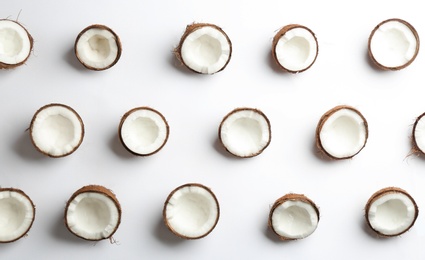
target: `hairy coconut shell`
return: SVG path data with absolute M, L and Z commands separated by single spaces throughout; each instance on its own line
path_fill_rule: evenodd
M 33 49 L 34 42 L 33 38 L 26 28 L 21 24 L 19 22 L 7 19 L 0 19 L 0 21 L 8 21 L 13 22 L 17 24 L 24 29 L 29 39 L 30 43 L 30 50 L 27 57 L 22 61 L 18 63 L 14 64 L 4 63 L 0 61 L 0 69 L 12 69 L 22 65 L 25 64 L 29 57 Z

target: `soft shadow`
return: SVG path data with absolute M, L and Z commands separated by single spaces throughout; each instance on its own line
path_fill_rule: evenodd
M 285 240 L 279 239 L 279 237 L 274 233 L 273 232 L 267 225 L 264 230 L 264 235 L 267 239 L 276 244 L 285 245 L 285 244 L 293 242 L 295 240 Z
M 173 51 L 168 57 L 168 64 L 176 70 L 183 74 L 187 75 L 191 77 L 200 77 L 198 78 L 204 77 L 211 76 L 210 74 L 206 74 L 198 73 L 189 69 L 179 60 L 178 60 Z
M 370 226 L 369 226 L 364 218 L 365 217 L 362 217 L 360 226 L 361 225 L 364 232 L 371 238 L 377 241 L 381 241 L 384 242 L 389 240 L 391 238 L 383 237 L 379 236 L 376 232 L 374 232 Z
M 66 53 L 65 52 L 64 58 L 69 65 L 75 69 L 81 71 L 87 71 L 87 69 L 80 63 L 75 54 L 74 49 L 72 46 Z
M 111 138 L 109 142 L 110 149 L 119 157 L 125 159 L 132 159 L 139 156 L 136 156 L 127 151 L 123 145 L 120 141 L 120 139 L 118 135 L 118 133 L 114 133 L 111 137 Z
M 158 221 L 153 232 L 155 236 L 159 241 L 168 246 L 176 246 L 184 243 L 186 240 L 175 235 L 167 228 L 161 216 Z
M 240 158 L 233 155 L 225 149 L 219 138 L 217 137 L 213 142 L 213 146 L 216 151 L 224 157 L 228 159 L 235 160 L 242 160 L 246 158 Z
M 22 132 L 18 139 L 14 142 L 13 146 L 13 150 L 21 157 L 26 160 L 32 160 L 36 161 L 41 160 L 49 158 L 38 151 L 36 149 L 32 143 L 29 132 L 27 129 L 26 131 Z
M 95 242 L 83 240 L 83 239 L 77 237 L 70 232 L 66 227 L 64 222 L 64 218 L 63 213 L 56 218 L 56 219 L 51 228 L 51 233 L 53 237 L 60 241 L 68 243 L 79 244 L 83 244 L 87 245 L 87 243 L 91 243 L 95 244 Z
M 269 67 L 276 73 L 284 75 L 286 75 L 290 74 L 290 73 L 286 71 L 279 67 L 275 60 L 274 59 L 272 55 L 271 51 L 267 51 L 266 56 L 266 62 L 267 62 Z
M 312 145 L 310 150 L 313 155 L 319 160 L 325 162 L 330 162 L 335 161 L 337 160 L 333 159 L 327 155 L 322 151 L 319 149 L 316 142 L 317 142 L 316 138 L 315 136 L 311 143 Z
M 372 68 L 374 72 L 379 73 L 385 73 L 389 71 L 381 69 L 373 62 L 373 61 L 371 57 L 369 55 L 368 49 L 366 46 L 365 53 L 365 57 L 364 55 L 366 63 Z

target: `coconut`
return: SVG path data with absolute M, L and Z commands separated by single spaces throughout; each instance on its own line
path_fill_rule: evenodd
M 328 156 L 333 159 L 345 159 L 352 158 L 362 150 L 366 144 L 368 136 L 368 125 L 366 120 L 362 114 L 356 109 L 350 106 L 342 105 L 343 106 L 338 106 L 328 111 L 321 117 L 316 130 L 316 143 L 319 150 Z
M 373 194 L 368 201 L 365 208 L 365 215 L 366 221 L 370 228 L 379 235 L 385 237 L 389 237 L 398 236 L 408 231 L 414 224 L 418 216 L 419 211 L 415 201 L 409 193 L 402 189 L 394 187 L 389 187 L 380 190 Z
M 177 236 L 186 239 L 198 239 L 207 236 L 215 227 L 219 219 L 220 211 L 218 200 L 212 191 L 208 188 L 201 184 L 193 183 L 188 183 L 178 187 L 171 192 L 164 203 L 163 214 L 163 219 L 169 230 Z
M 74 152 L 79 147 L 83 140 L 84 134 L 84 125 L 82 120 L 76 111 L 67 105 L 52 103 L 42 107 L 34 114 L 29 128 L 31 140 L 36 149 L 47 156 L 55 158 L 67 156 Z
M 413 26 L 404 20 L 394 18 L 386 20 L 378 24 L 373 30 L 370 35 L 368 43 L 368 53 L 370 58 L 377 67 L 384 70 L 399 70 L 405 68 L 413 62 L 418 54 L 420 43 L 418 34 Z
M 68 201 L 65 210 L 65 224 L 69 231 L 78 237 L 87 240 L 96 241 L 104 239 L 111 239 L 113 235 L 117 230 L 121 221 L 121 207 L 114 193 L 105 187 L 97 185 L 88 185 L 90 186 L 85 186 L 75 192 Z
M 21 65 L 25 63 L 29 57 L 33 47 L 33 38 L 25 28 L 18 22 L 6 19 L 0 19 L 0 69 L 9 69 L 14 68 Z
M 127 150 L 135 155 L 144 156 L 152 155 L 161 150 L 168 140 L 169 132 L 169 126 L 164 116 L 160 112 L 148 107 L 136 107 L 125 113 L 121 120 L 119 127 L 119 136 L 122 143 Z
M 0 243 L 6 243 L 13 242 L 23 237 L 27 234 L 31 227 L 34 221 L 35 217 L 35 207 L 31 199 L 21 190 L 13 188 L 0 188 Z
M 268 224 L 272 231 L 282 240 L 295 240 L 304 238 L 310 236 L 316 229 L 318 225 L 320 217 L 319 210 L 315 203 L 304 195 L 291 193 L 285 195 L 277 200 L 273 205 L 270 211 L 269 216 Z
M 296 24 L 291 24 L 285 26 L 277 32 L 273 39 L 272 46 L 272 56 L 278 66 L 284 70 L 291 73 L 297 73 L 302 72 L 310 68 L 316 60 L 318 53 L 318 42 L 314 33 L 308 28 L 304 26 Z
M 109 69 L 117 63 L 121 56 L 122 48 L 120 40 L 117 34 L 107 26 L 98 24 L 95 24 L 87 27 L 79 33 L 76 39 L 74 47 L 75 54 L 82 65 L 91 70 L 99 71 Z
M 412 135 L 413 149 L 413 153 L 418 153 L 424 155 L 425 153 L 425 113 L 422 113 L 416 120 L 413 127 Z
M 195 24 L 188 25 L 185 32 L 181 38 L 180 42 L 177 48 L 175 48 L 174 52 L 178 60 L 189 69 L 197 73 L 206 74 L 213 74 L 222 70 L 226 67 L 230 60 L 232 52 L 232 45 L 230 40 L 226 33 L 219 27 L 213 24 L 205 23 L 193 23 Z
M 228 152 L 238 157 L 247 158 L 256 156 L 263 152 L 264 149 L 270 144 L 271 138 L 271 128 L 269 120 L 264 113 L 257 109 L 251 108 L 236 108 L 225 116 L 220 124 L 218 133 L 220 141 Z

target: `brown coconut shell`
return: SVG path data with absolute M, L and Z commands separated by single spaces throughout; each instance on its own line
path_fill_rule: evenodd
M 255 108 L 241 107 L 242 108 L 237 108 L 228 113 L 222 120 L 219 126 L 218 131 L 218 136 L 221 143 L 225 149 L 225 150 L 231 154 L 240 158 L 249 158 L 254 157 L 262 153 L 269 145 L 271 141 L 272 136 L 271 129 L 271 125 L 269 120 L 265 114 L 260 110 Z M 268 143 L 260 150 L 256 153 L 251 154 L 247 156 L 241 156 L 234 154 L 230 151 L 227 148 L 224 144 L 222 140 L 221 134 L 221 130 L 224 123 L 227 119 L 227 118 L 233 114 L 242 111 L 246 111 L 251 111 L 259 114 L 263 116 L 266 121 L 268 125 L 269 136 L 270 136 Z
M 382 70 L 390 70 L 394 71 L 396 70 L 400 70 L 410 65 L 416 58 L 418 54 L 420 45 L 420 41 L 419 36 L 415 28 L 409 23 L 401 19 L 395 18 L 391 18 L 393 19 L 388 19 L 383 21 L 376 26 L 372 31 L 369 37 L 368 42 L 368 54 L 370 59 L 374 65 L 378 68 Z M 405 64 L 401 66 L 392 67 L 388 67 L 381 64 L 375 59 L 371 50 L 371 41 L 375 33 L 379 28 L 379 27 L 385 23 L 389 22 L 391 21 L 396 21 L 401 23 L 405 25 L 410 29 L 414 36 L 416 40 L 417 44 L 414 56 Z
M 226 63 L 219 71 L 215 72 L 216 73 L 221 71 L 224 70 L 230 61 L 232 54 L 232 44 L 230 39 L 227 34 L 226 34 L 222 28 L 214 24 L 208 23 L 195 23 L 187 25 L 187 26 L 185 31 L 181 37 L 180 41 L 178 45 L 174 50 L 174 54 L 177 59 L 187 68 L 192 71 L 199 74 L 204 74 L 195 70 L 194 70 L 187 65 L 184 61 L 182 57 L 181 50 L 182 46 L 188 35 L 197 30 L 207 26 L 212 27 L 219 31 L 225 36 L 230 47 L 229 56 L 229 58 Z
M 0 244 L 3 243 L 10 243 L 18 240 L 23 237 L 27 235 L 27 234 L 31 228 L 35 219 L 36 209 L 34 204 L 30 197 L 25 193 L 22 190 L 14 188 L 0 188 L 0 193 L 3 192 L 14 192 L 18 193 L 23 196 L 26 197 L 31 204 L 33 211 L 33 218 L 31 221 L 31 223 L 25 232 L 20 236 L 12 240 L 4 241 L 0 240 Z
M 358 110 L 353 107 L 345 105 L 340 105 L 331 109 L 324 114 L 319 121 L 316 130 L 316 145 L 319 151 L 324 154 L 331 159 L 336 160 L 340 160 L 353 158 L 356 155 L 364 148 L 367 142 L 368 136 L 368 124 L 364 116 Z M 359 115 L 362 119 L 364 123 L 365 129 L 366 131 L 365 142 L 362 147 L 357 153 L 351 156 L 345 157 L 335 157 L 328 153 L 323 147 L 320 137 L 320 133 L 322 129 L 323 126 L 330 116 L 342 109 L 348 109 L 353 111 Z
M 105 239 L 111 239 L 114 234 L 117 230 L 121 222 L 122 209 L 120 204 L 114 193 L 110 190 L 103 186 L 97 185 L 89 185 L 83 187 L 79 189 L 75 192 L 73 194 L 68 201 L 65 208 L 64 217 L 64 221 L 65 225 L 70 232 L 76 236 L 85 240 L 92 241 L 97 241 Z M 67 215 L 68 209 L 71 202 L 79 195 L 88 192 L 98 193 L 102 195 L 107 197 L 112 200 L 117 208 L 118 212 L 118 220 L 117 225 L 112 233 L 107 237 L 102 238 L 98 239 L 88 239 L 77 234 L 73 232 L 71 228 L 68 226 Z
M 94 24 L 87 27 L 80 32 L 77 36 L 74 45 L 74 52 L 77 58 L 83 66 L 90 70 L 99 71 L 105 70 L 110 68 L 116 64 L 120 58 L 122 53 L 122 46 L 121 41 L 118 35 L 110 28 L 104 25 L 98 24 Z M 84 63 L 84 61 L 80 59 L 77 49 L 77 44 L 80 38 L 86 31 L 91 30 L 89 29 L 94 29 L 105 30 L 109 31 L 114 37 L 117 45 L 117 54 L 116 58 L 113 63 L 112 62 L 109 66 L 102 68 L 95 68 Z
M 414 224 L 418 216 L 419 212 L 418 206 L 412 196 L 406 191 L 400 188 L 396 187 L 388 187 L 380 190 L 374 193 L 369 199 L 366 204 L 365 209 L 365 218 L 366 222 L 371 229 L 372 230 L 378 235 L 381 237 L 391 237 L 398 236 L 408 231 Z M 385 195 L 391 194 L 392 193 L 401 193 L 407 196 L 412 202 L 415 208 L 415 215 L 414 220 L 413 220 L 411 225 L 403 231 L 399 233 L 392 235 L 388 235 L 380 233 L 379 231 L 374 229 L 371 224 L 368 217 L 370 208 L 373 202 Z
M 168 140 L 169 136 L 169 126 L 167 121 L 163 115 L 158 111 L 152 108 L 144 106 L 140 107 L 137 107 L 132 109 L 125 113 L 121 119 L 118 129 L 118 135 L 120 140 L 122 144 L 126 150 L 134 155 L 139 156 L 149 156 L 155 154 L 161 150 L 164 147 Z M 129 115 L 138 110 L 149 110 L 154 112 L 158 114 L 163 120 L 166 126 L 166 137 L 163 144 L 156 150 L 152 152 L 147 154 L 143 154 L 137 153 L 133 151 L 126 145 L 124 141 L 121 133 L 123 124 Z
M 283 69 L 285 71 L 293 74 L 302 72 L 310 68 L 315 62 L 317 58 L 319 52 L 318 41 L 313 31 L 307 27 L 302 25 L 296 24 L 289 24 L 280 29 L 275 35 L 272 42 L 272 57 L 275 62 L 279 68 Z M 306 30 L 310 32 L 313 36 L 315 40 L 316 44 L 316 55 L 313 61 L 307 68 L 300 70 L 295 70 L 297 71 L 291 70 L 286 68 L 280 64 L 277 58 L 276 49 L 277 44 L 281 37 L 282 37 L 289 31 L 296 28 L 301 28 Z
M 81 144 L 84 138 L 85 132 L 84 124 L 81 117 L 79 115 L 74 109 L 69 106 L 62 104 L 56 103 L 53 103 L 46 105 L 38 109 L 34 115 L 31 121 L 29 129 L 30 137 L 32 143 L 36 149 L 36 150 L 45 155 L 52 158 L 59 158 L 64 157 L 71 154 L 77 150 Z M 53 106 L 60 106 L 68 109 L 74 113 L 78 119 L 81 125 L 82 129 L 82 131 L 80 141 L 76 147 L 71 151 L 65 154 L 58 156 L 47 153 L 39 148 L 34 141 L 32 131 L 33 133 L 33 126 L 36 119 L 39 113 L 46 108 L 51 107 Z
M 414 125 L 413 124 L 412 135 L 412 149 L 411 154 L 416 154 L 425 155 L 425 151 L 419 148 L 418 144 L 417 144 L 415 132 L 417 127 L 418 122 L 425 116 L 425 113 L 423 113 L 416 119 Z
M 220 208 L 219 203 L 215 195 L 211 190 L 211 189 L 201 184 L 197 183 L 187 183 L 176 188 L 169 194 L 164 204 L 163 211 L 163 219 L 164 223 L 169 230 L 175 235 L 181 238 L 189 240 L 193 240 L 202 238 L 206 236 L 212 232 L 216 226 L 219 220 L 220 216 Z M 202 188 L 206 190 L 211 194 L 215 201 L 217 206 L 217 217 L 215 222 L 211 229 L 209 231 L 202 235 L 197 237 L 191 237 L 185 236 L 174 230 L 170 224 L 169 224 L 166 212 L 167 206 L 169 203 L 169 201 L 174 194 L 176 192 L 181 189 L 187 187 L 198 187 Z
M 309 204 L 314 208 L 316 213 L 317 213 L 318 221 L 320 220 L 320 214 L 319 209 L 315 203 L 307 197 L 305 195 L 301 194 L 290 193 L 283 196 L 276 200 L 270 210 L 268 221 L 268 225 L 271 230 L 275 234 L 282 240 L 295 240 L 297 239 L 285 237 L 278 234 L 273 227 L 273 222 L 272 217 L 275 210 L 279 206 L 287 201 L 299 201 L 304 202 Z
M 0 69 L 12 69 L 22 65 L 25 64 L 29 57 L 33 49 L 34 42 L 33 38 L 26 28 L 21 24 L 19 22 L 7 19 L 0 19 L 0 23 L 2 21 L 8 21 L 13 22 L 17 24 L 24 29 L 29 39 L 30 43 L 30 50 L 27 57 L 22 61 L 18 63 L 14 64 L 4 63 L 0 61 Z

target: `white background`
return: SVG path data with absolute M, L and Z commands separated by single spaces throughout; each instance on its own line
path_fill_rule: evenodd
M 415 118 L 425 111 L 423 99 L 425 51 L 420 50 L 417 59 L 406 69 L 396 72 L 382 72 L 372 67 L 367 56 L 367 40 L 372 29 L 383 20 L 396 17 L 410 22 L 417 30 L 420 37 L 425 34 L 423 11 L 415 0 L 354 2 L 332 0 L 314 1 L 200 1 L 190 0 L 172 1 L 47 1 L 1 0 L 0 18 L 19 19 L 35 39 L 34 50 L 26 65 L 10 71 L 0 71 L 0 186 L 21 188 L 32 198 L 37 207 L 35 223 L 26 237 L 14 243 L 0 245 L 0 259 L 141 259 L 273 259 L 425 259 L 425 213 L 420 212 L 415 227 L 401 237 L 380 240 L 366 227 L 363 215 L 365 203 L 375 191 L 388 186 L 402 187 L 412 195 L 421 209 L 425 207 L 425 160 L 414 156 L 407 157 L 411 148 L 410 135 Z M 78 239 L 67 231 L 63 223 L 64 205 L 73 192 L 87 184 L 101 184 L 115 192 L 123 208 L 122 223 L 115 235 L 116 245 L 105 241 L 94 243 Z M 163 226 L 161 213 L 164 201 L 172 189 L 187 182 L 199 182 L 211 188 L 219 199 L 222 214 L 215 230 L 203 240 L 184 241 L 174 236 Z M 42 106 L 54 102 L 66 104 L 77 110 L 85 123 L 86 133 L 83 143 L 75 153 L 62 159 L 53 159 L 42 156 L 33 148 L 26 130 L 35 111 Z M 208 22 L 218 24 L 227 32 L 233 43 L 232 59 L 225 70 L 214 75 L 200 75 L 192 73 L 181 67 L 171 54 L 186 26 L 193 22 Z M 332 107 L 342 104 L 351 105 L 360 110 L 368 121 L 370 129 L 369 139 L 363 151 L 351 160 L 331 161 L 321 159 L 315 148 L 315 128 L 322 114 Z M 238 160 L 226 153 L 217 141 L 217 130 L 223 116 L 233 109 L 242 106 L 254 107 L 263 111 L 272 123 L 272 140 L 270 146 L 258 157 Z M 150 106 L 160 111 L 168 120 L 171 132 L 168 142 L 158 154 L 147 158 L 134 157 L 124 149 L 117 138 L 117 129 L 120 118 L 127 110 L 138 106 Z M 303 193 L 316 202 L 322 213 L 317 231 L 303 241 L 281 242 L 267 229 L 268 208 L 279 197 L 290 192 Z M 296 75 L 287 74 L 277 70 L 270 58 L 271 40 L 277 30 L 288 23 L 298 23 L 309 27 L 315 32 L 319 42 L 319 55 L 315 64 L 306 72 Z M 120 36 L 123 46 L 123 56 L 113 68 L 101 72 L 89 71 L 79 64 L 72 51 L 76 35 L 84 28 L 94 22 L 110 26 Z

